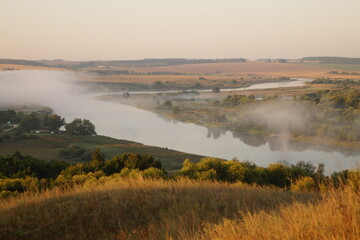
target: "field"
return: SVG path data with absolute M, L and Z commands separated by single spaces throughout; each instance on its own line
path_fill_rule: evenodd
M 343 71 L 349 71 L 360 72 L 360 65 L 358 64 L 325 64 L 317 62 L 305 62 L 301 64 L 303 64 L 308 66 L 312 66 L 317 67 L 326 68 L 334 70 Z
M 166 88 L 193 87 L 197 84 L 206 87 L 211 87 L 219 84 L 226 87 L 236 87 L 251 83 L 266 82 L 276 81 L 281 77 L 304 78 L 320 78 L 322 77 L 336 79 L 360 79 L 360 75 L 329 74 L 330 71 L 351 71 L 360 72 L 360 65 L 336 64 L 320 64 L 316 62 L 294 63 L 270 63 L 258 61 L 250 61 L 248 62 L 186 64 L 170 66 L 152 67 L 112 68 L 109 70 L 126 70 L 146 74 L 144 75 L 118 75 L 108 76 L 80 75 L 80 80 L 95 82 L 106 82 L 130 84 L 153 84 L 160 81 L 165 85 L 170 85 Z M 50 67 L 46 67 L 26 65 L 0 64 L 0 69 L 12 68 L 17 69 L 64 70 L 64 68 Z M 150 72 L 168 72 L 186 74 L 184 75 L 145 75 Z M 96 70 L 103 70 L 105 69 L 91 67 L 81 69 L 81 71 Z
M 180 169 L 183 161 L 187 158 L 197 161 L 203 156 L 184 153 L 168 149 L 150 146 L 139 143 L 123 140 L 119 140 L 103 136 L 82 136 L 60 135 L 35 134 L 29 136 L 33 136 L 36 138 L 14 140 L 14 137 L 11 132 L 5 132 L 0 134 L 0 136 L 9 135 L 13 138 L 0 143 L 0 155 L 3 156 L 12 154 L 16 151 L 44 160 L 49 161 L 54 159 L 72 162 L 79 162 L 87 161 L 86 156 L 96 148 L 100 148 L 107 158 L 127 152 L 138 154 L 152 154 L 157 159 L 161 160 L 165 169 L 169 171 L 176 169 Z M 66 150 L 70 151 L 73 149 L 85 151 L 83 155 L 74 157 L 68 156 L 61 156 L 59 151 Z
M 329 74 L 330 71 L 339 71 L 338 65 L 332 67 L 324 66 L 314 63 L 270 63 L 254 61 L 243 63 L 216 63 L 194 64 L 187 64 L 171 66 L 138 68 L 116 68 L 113 70 L 126 70 L 145 74 L 151 72 L 169 72 L 185 74 L 187 75 L 124 75 L 102 76 L 82 76 L 81 79 L 86 81 L 97 82 L 120 83 L 126 85 L 135 90 L 149 87 L 147 84 L 161 83 L 164 89 L 194 88 L 198 89 L 202 87 L 210 88 L 215 86 L 228 87 L 240 87 L 256 83 L 279 81 L 280 78 L 288 77 L 293 78 L 307 78 L 314 79 L 318 78 L 345 79 L 360 79 L 360 75 Z M 145 85 L 137 88 L 130 86 L 135 83 Z
M 184 72 L 193 73 L 191 72 L 206 74 L 217 74 L 221 73 L 236 74 L 253 74 L 258 75 L 264 77 L 280 77 L 284 76 L 289 77 L 295 77 L 312 78 L 323 77 L 329 70 L 328 66 L 326 67 L 321 65 L 311 64 L 310 65 L 294 63 L 270 63 L 255 61 L 252 61 L 244 63 L 218 63 L 196 64 L 188 64 L 182 65 L 161 67 L 143 68 L 139 68 L 127 69 L 134 71 L 141 71 L 146 72 L 155 71 Z M 337 70 L 337 68 L 329 68 L 333 70 Z M 330 74 L 329 77 L 333 77 Z
M 29 65 L 25 65 L 9 64 L 0 64 L 0 71 L 4 69 L 24 70 L 64 70 L 63 68 L 53 67 L 34 66 Z

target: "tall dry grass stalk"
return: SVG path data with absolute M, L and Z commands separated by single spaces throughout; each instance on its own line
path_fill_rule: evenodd
M 317 199 L 316 194 L 294 193 L 271 189 L 259 188 L 233 184 L 206 182 L 197 182 L 188 180 L 170 181 L 134 179 L 118 179 L 100 184 L 89 184 L 66 190 L 56 189 L 42 193 L 30 195 L 25 195 L 19 198 L 1 201 L 0 208 L 0 239 L 192 239 L 203 230 L 205 224 L 219 224 L 224 218 L 231 219 L 241 219 L 242 214 L 251 213 L 276 211 L 295 202 L 306 203 Z
M 262 211 L 258 213 L 246 213 L 242 219 L 224 220 L 222 224 L 216 225 L 209 224 L 206 228 L 205 233 L 200 235 L 197 239 L 205 240 L 228 239 L 226 240 L 251 239 L 257 239 L 261 240 L 270 239 L 278 239 L 285 240 L 304 239 L 321 240 L 340 239 L 355 240 L 360 239 L 360 198 L 359 193 L 350 187 L 345 187 L 345 189 L 337 191 L 334 190 L 324 195 L 322 200 L 319 204 L 309 203 L 296 203 L 290 206 L 282 208 L 279 212 L 274 212 L 270 213 Z

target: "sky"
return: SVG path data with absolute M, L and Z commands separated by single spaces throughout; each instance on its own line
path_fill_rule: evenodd
M 60 0 L 0 0 L 0 58 L 29 59 L 103 60 L 116 60 L 154 58 L 242 58 L 252 59 L 265 58 L 299 58 L 307 56 L 331 56 L 360 57 L 360 0 L 209 0 Z

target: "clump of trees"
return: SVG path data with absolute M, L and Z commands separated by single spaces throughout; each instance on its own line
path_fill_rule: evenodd
M 55 114 L 50 114 L 52 115 L 45 115 L 43 122 L 43 126 L 44 128 L 52 131 L 57 132 L 59 131 L 61 127 L 65 125 L 65 119 L 60 116 Z
M 36 129 L 40 129 L 41 128 L 40 117 L 35 113 L 31 113 L 29 114 L 24 114 L 20 122 L 20 129 L 24 131 L 29 132 Z
M 4 111 L 0 111 L 0 123 L 6 123 L 8 122 L 15 123 L 19 122 L 20 118 L 14 110 L 6 110 Z
M 75 175 L 78 175 L 92 173 L 100 171 L 105 175 L 108 176 L 112 175 L 116 173 L 120 173 L 123 171 L 134 170 L 139 171 L 143 171 L 149 168 L 155 168 L 162 169 L 161 162 L 153 158 L 153 156 L 145 154 L 144 155 L 128 153 L 123 153 L 125 154 L 115 156 L 109 160 L 105 161 L 105 157 L 98 148 L 92 154 L 90 162 L 84 163 L 79 163 L 71 166 L 60 173 L 65 177 L 69 178 Z
M 21 178 L 32 177 L 41 179 L 43 178 L 48 179 L 52 178 L 56 178 L 61 171 L 69 167 L 69 163 L 62 161 L 53 160 L 49 162 L 37 159 L 28 155 L 23 155 L 17 151 L 12 155 L 6 156 L 4 157 L 0 156 L 0 178 Z
M 311 104 L 310 107 L 314 108 L 315 117 L 308 127 L 306 133 L 310 135 L 333 138 L 346 141 L 356 141 L 360 140 L 360 89 L 343 89 L 339 90 L 328 90 L 320 91 L 316 93 L 306 94 L 301 97 L 301 100 L 305 101 Z
M 66 133 L 70 134 L 79 135 L 92 135 L 96 134 L 95 125 L 89 121 L 91 120 L 76 118 L 71 123 L 66 123 L 64 118 L 56 114 L 47 113 L 41 112 L 34 112 L 26 114 L 22 112 L 16 112 L 12 110 L 5 111 L 0 111 L 0 130 L 11 128 L 11 125 L 19 124 L 19 130 L 25 132 L 30 132 L 36 130 L 46 130 L 54 133 L 58 133 L 63 126 L 65 126 Z
M 86 119 L 82 119 L 76 118 L 71 123 L 65 124 L 66 133 L 77 135 L 94 135 L 96 134 L 95 129 L 95 125 L 90 122 L 90 121 Z
M 71 165 L 67 162 L 55 160 L 48 162 L 34 158 L 30 156 L 26 156 L 16 152 L 12 155 L 4 157 L 0 157 L 0 197 L 16 196 L 20 193 L 27 191 L 37 191 L 51 188 L 55 186 L 70 187 L 76 184 L 83 184 L 89 181 L 96 181 L 103 177 L 131 177 L 156 178 L 167 179 L 167 172 L 163 169 L 160 161 L 153 158 L 153 156 L 145 154 L 144 155 L 128 153 L 115 156 L 109 160 L 106 160 L 104 155 L 99 149 L 95 149 L 91 156 L 91 160 L 88 162 Z
M 154 159 L 151 155 L 126 153 L 114 156 L 107 161 L 100 149 L 94 149 L 89 162 L 70 165 L 63 161 L 55 161 L 47 162 L 23 155 L 16 151 L 12 156 L 0 157 L 0 197 L 16 196 L 24 191 L 39 191 L 55 187 L 67 188 L 79 184 L 97 184 L 112 179 L 139 177 L 146 179 L 168 179 L 187 178 L 199 181 L 215 181 L 233 183 L 241 183 L 262 186 L 271 186 L 296 191 L 320 191 L 328 186 L 338 188 L 347 184 L 360 191 L 360 172 L 355 170 L 347 170 L 334 173 L 330 176 L 324 176 L 324 165 L 320 163 L 317 168 L 309 162 L 302 161 L 291 165 L 283 163 L 277 163 L 271 164 L 267 167 L 261 167 L 247 161 L 241 162 L 236 159 L 229 161 L 210 157 L 201 159 L 197 164 L 185 159 L 181 169 L 172 176 L 168 176 L 167 172 L 163 169 L 159 160 Z
M 234 94 L 236 95 L 228 95 L 227 98 L 222 101 L 222 104 L 225 106 L 235 106 L 243 104 L 250 103 L 255 101 L 255 96 L 253 95 L 248 95 L 250 96 L 244 95 L 238 95 Z
M 276 104 L 287 109 L 295 109 L 308 119 L 305 126 L 298 128 L 287 128 L 287 133 L 291 134 L 295 137 L 300 135 L 315 136 L 334 139 L 342 141 L 360 141 L 360 89 L 352 88 L 343 88 L 338 90 L 323 90 L 318 92 L 303 94 L 300 98 L 286 99 L 278 98 L 276 95 L 267 97 L 263 97 L 262 101 L 257 101 L 253 95 L 230 95 L 221 102 L 214 103 L 214 106 L 230 107 L 237 106 L 246 108 L 237 115 L 236 121 L 228 121 L 227 128 L 237 132 L 245 132 L 258 135 L 282 134 L 282 132 L 267 121 L 255 116 L 251 108 L 255 104 L 260 108 L 264 103 L 269 102 L 265 107 L 272 107 L 276 99 Z M 334 80 L 319 79 L 318 82 L 327 83 Z M 235 119 L 229 114 L 223 116 L 228 119 Z
M 204 158 L 197 163 L 193 163 L 188 160 L 184 161 L 183 165 L 178 174 L 192 179 L 201 180 L 206 180 L 228 182 L 232 183 L 235 182 L 241 182 L 249 184 L 255 184 L 263 186 L 266 185 L 271 185 L 283 188 L 289 188 L 292 182 L 295 182 L 304 177 L 310 177 L 318 182 L 324 178 L 323 171 L 324 170 L 323 165 L 319 165 L 318 169 L 309 162 L 299 162 L 293 165 L 289 166 L 279 163 L 270 164 L 267 168 L 256 166 L 255 164 L 245 161 L 246 162 L 241 162 L 235 159 L 230 161 L 214 158 Z

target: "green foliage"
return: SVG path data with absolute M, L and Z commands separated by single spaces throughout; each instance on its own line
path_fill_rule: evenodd
M 41 128 L 40 121 L 39 115 L 38 117 L 36 113 L 31 113 L 29 114 L 25 114 L 22 118 L 20 122 L 20 128 L 24 131 L 29 131 Z
M 214 158 L 203 158 L 197 163 L 193 163 L 188 160 L 184 161 L 182 169 L 180 169 L 178 175 L 192 179 L 229 182 L 241 182 L 249 184 L 266 185 L 271 185 L 283 188 L 289 188 L 292 182 L 303 177 L 308 177 L 315 179 L 315 168 L 310 162 L 298 162 L 296 165 L 286 166 L 280 163 L 270 164 L 267 168 L 259 167 L 249 162 L 241 162 L 235 159 L 230 161 Z
M 101 152 L 99 148 L 98 148 L 96 149 L 95 149 L 91 156 L 90 167 L 95 171 L 102 170 L 104 165 L 105 157 L 103 153 Z
M 72 122 L 65 125 L 66 132 L 69 134 L 80 135 L 92 135 L 96 134 L 95 130 L 95 126 L 90 121 L 86 119 L 81 119 L 77 118 L 72 121 Z
M 167 178 L 167 174 L 165 170 L 157 168 L 151 167 L 142 171 L 141 174 L 145 179 L 165 179 Z
M 46 115 L 44 118 L 44 120 L 43 127 L 52 131 L 56 131 L 55 132 L 59 131 L 61 127 L 65 125 L 65 120 L 58 115 L 54 114 L 50 115 Z
M 0 111 L 0 123 L 5 123 L 9 122 L 13 123 L 17 123 L 19 122 L 19 118 L 14 110 L 7 110 L 3 111 Z
M 83 157 L 86 151 L 85 149 L 76 146 L 72 146 L 67 148 L 59 150 L 59 156 L 63 158 L 70 159 L 75 158 L 79 158 Z
M 141 171 L 145 170 L 149 168 L 154 168 L 161 169 L 161 162 L 158 160 L 154 160 L 153 156 L 145 154 L 143 155 L 138 154 L 126 153 L 119 155 L 115 156 L 110 160 L 105 161 L 105 157 L 99 149 L 96 149 L 92 154 L 91 162 L 85 163 L 79 163 L 71 166 L 62 171 L 60 174 L 68 178 L 75 175 L 79 175 L 86 174 L 91 172 L 102 171 L 105 175 L 109 176 L 114 174 L 119 173 L 125 168 L 130 170 L 135 169 Z
M 54 160 L 50 162 L 46 162 L 41 160 L 39 160 L 30 156 L 25 156 L 17 152 L 13 153 L 15 154 L 9 156 L 3 157 L 0 156 L 0 178 L 17 178 L 34 177 L 39 179 L 44 178 L 48 179 L 50 178 L 54 178 L 64 169 L 70 165 L 66 162 Z
M 255 101 L 255 96 L 253 95 L 248 95 L 250 96 L 244 95 L 228 95 L 226 99 L 224 99 L 222 103 L 223 103 L 224 106 L 235 106 L 243 104 L 250 103 Z
M 291 186 L 291 190 L 295 191 L 312 192 L 317 190 L 317 186 L 315 180 L 311 177 L 306 176 L 299 179 L 293 184 Z

